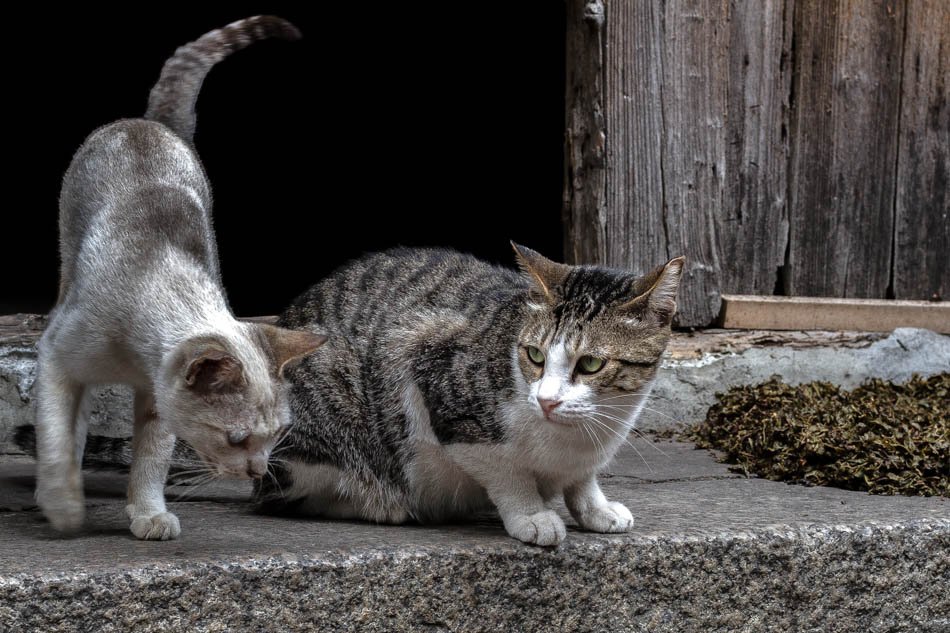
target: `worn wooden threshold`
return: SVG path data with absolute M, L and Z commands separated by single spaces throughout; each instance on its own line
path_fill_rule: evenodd
M 887 332 L 899 327 L 923 328 L 950 335 L 950 302 L 891 300 L 735 295 L 722 295 L 722 306 L 720 325 L 725 328 L 776 330 L 837 330 Z
M 667 350 L 667 357 L 674 360 L 697 359 L 707 354 L 736 353 L 755 347 L 781 347 L 804 348 L 832 346 L 854 348 L 866 347 L 886 336 L 882 333 L 847 331 L 784 331 L 710 328 L 697 330 L 674 331 Z M 46 316 L 31 314 L 0 315 L 0 346 L 16 347 L 32 347 L 37 342 L 46 324 Z M 276 321 L 276 316 L 242 318 L 247 321 L 272 323 Z

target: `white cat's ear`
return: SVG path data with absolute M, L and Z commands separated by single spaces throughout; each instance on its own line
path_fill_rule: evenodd
M 278 376 L 283 377 L 285 371 L 299 362 L 305 357 L 314 352 L 328 340 L 326 336 L 304 331 L 281 328 L 265 324 L 258 324 L 259 327 L 270 345 Z
M 649 284 L 647 290 L 619 307 L 620 310 L 630 312 L 641 312 L 648 310 L 657 316 L 662 323 L 669 324 L 676 310 L 676 298 L 686 257 L 681 256 L 671 260 L 666 264 L 653 270 L 643 277 L 643 281 Z
M 571 269 L 568 265 L 558 263 L 546 258 L 532 249 L 519 245 L 512 241 L 511 244 L 515 252 L 517 262 L 524 274 L 533 285 L 536 291 L 548 302 L 554 302 L 555 298 L 553 290 L 564 281 Z
M 195 349 L 187 366 L 185 374 L 185 384 L 191 389 L 200 393 L 213 393 L 231 391 L 242 388 L 246 383 L 241 362 L 227 351 L 215 345 L 203 345 Z

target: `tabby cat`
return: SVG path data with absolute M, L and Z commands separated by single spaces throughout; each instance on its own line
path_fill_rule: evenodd
M 683 258 L 675 259 L 643 276 L 601 267 L 560 265 L 529 249 L 514 245 L 521 273 L 484 263 L 470 256 L 447 250 L 397 249 L 351 262 L 305 293 L 282 316 L 279 324 L 330 336 L 325 348 L 290 371 L 293 426 L 273 460 L 276 476 L 256 484 L 263 511 L 364 519 L 380 522 L 435 521 L 461 517 L 495 505 L 510 535 L 527 543 L 554 545 L 565 539 L 565 524 L 547 503 L 562 493 L 573 518 L 584 528 L 598 532 L 624 532 L 634 523 L 627 507 L 606 499 L 595 478 L 625 440 L 654 382 L 660 358 L 668 342 Z
M 314 334 L 240 322 L 232 316 L 222 287 L 211 219 L 211 189 L 192 142 L 195 123 L 194 105 L 202 81 L 215 63 L 257 40 L 272 37 L 294 40 L 300 36 L 294 25 L 278 18 L 258 15 L 214 31 L 175 51 L 152 90 L 145 118 L 116 122 L 94 131 L 77 152 L 65 176 L 60 201 L 61 281 L 59 298 L 38 346 L 38 373 L 35 386 L 38 503 L 56 530 L 76 530 L 85 519 L 81 471 L 91 384 L 126 383 L 135 388 L 134 429 L 127 512 L 131 531 L 140 539 L 167 539 L 179 536 L 179 520 L 166 510 L 163 489 L 176 436 L 186 439 L 214 474 L 258 478 L 265 473 L 270 450 L 289 422 L 284 373 L 291 363 L 314 351 L 325 339 Z

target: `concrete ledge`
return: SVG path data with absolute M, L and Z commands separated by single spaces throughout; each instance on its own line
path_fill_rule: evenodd
M 639 422 L 640 429 L 660 430 L 702 420 L 715 399 L 715 394 L 732 386 L 762 382 L 775 373 L 791 384 L 823 379 L 851 389 L 871 376 L 904 382 L 915 373 L 927 375 L 950 370 L 950 337 L 925 330 L 901 328 L 888 335 L 862 332 L 799 332 L 708 330 L 695 333 L 675 332 L 651 398 Z M 23 454 L 12 442 L 15 427 L 33 423 L 32 389 L 36 365 L 35 343 L 42 331 L 43 318 L 35 315 L 0 316 L 0 454 Z M 98 389 L 90 424 L 90 434 L 111 437 L 128 437 L 131 433 L 131 392 L 122 386 L 105 386 Z
M 915 373 L 925 376 L 950 371 L 950 337 L 927 330 L 900 327 L 888 335 L 852 332 L 711 331 L 691 338 L 680 335 L 670 346 L 669 353 L 658 376 L 648 407 L 638 423 L 638 428 L 660 430 L 701 421 L 716 398 L 716 394 L 736 385 L 758 384 L 777 374 L 790 385 L 819 380 L 830 382 L 848 389 L 853 389 L 869 378 L 880 378 L 897 382 L 908 381 Z
M 0 514 L 4 555 L 0 564 L 0 629 L 15 631 L 242 631 L 438 631 L 479 630 L 540 631 L 826 631 L 945 631 L 950 624 L 946 581 L 950 572 L 950 503 L 940 498 L 882 497 L 827 488 L 807 488 L 736 476 L 705 452 L 665 441 L 652 447 L 639 440 L 623 452 L 603 481 L 607 495 L 630 505 L 638 523 L 629 535 L 598 535 L 571 529 L 564 545 L 552 550 L 525 546 L 507 537 L 495 518 L 451 526 L 378 526 L 360 523 L 283 519 L 251 515 L 238 486 L 207 491 L 195 500 L 171 504 L 183 523 L 180 541 L 152 544 L 133 540 L 122 516 L 124 476 L 92 472 L 87 479 L 90 511 L 87 531 L 71 539 L 57 539 L 28 500 L 33 486 L 30 465 L 21 459 L 0 469 L 0 485 L 7 507 L 22 506 Z

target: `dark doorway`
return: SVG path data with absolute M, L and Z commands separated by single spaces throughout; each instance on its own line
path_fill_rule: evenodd
M 511 263 L 509 238 L 560 259 L 562 252 L 560 220 L 564 105 L 564 6 L 557 2 L 494 4 L 315 3 L 307 9 L 295 4 L 230 3 L 226 9 L 182 8 L 63 11 L 15 9 L 2 45 L 10 74 L 7 128 L 13 168 L 6 176 L 11 197 L 5 203 L 0 312 L 46 312 L 55 300 L 58 262 L 56 219 L 59 182 L 73 152 L 92 129 L 118 118 L 140 116 L 162 63 L 176 47 L 211 29 L 265 9 L 294 21 L 305 34 L 300 43 L 264 42 L 234 56 L 211 72 L 199 98 L 197 145 L 215 190 L 215 219 L 225 285 L 237 315 L 276 314 L 300 292 L 349 258 L 398 244 L 451 246 L 497 262 Z

